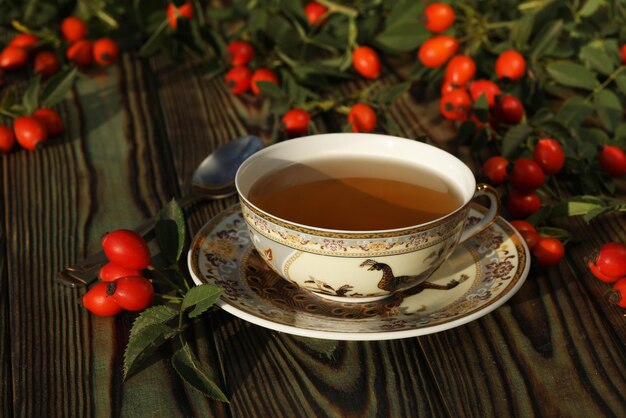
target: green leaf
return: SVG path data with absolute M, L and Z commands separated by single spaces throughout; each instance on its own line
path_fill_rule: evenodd
M 581 96 L 575 95 L 566 100 L 560 107 L 554 119 L 565 127 L 580 126 L 585 119 L 593 113 L 593 107 L 583 98 Z
M 155 305 L 141 312 L 134 321 L 130 333 L 131 337 L 141 333 L 146 327 L 157 324 L 165 324 L 177 316 L 179 312 L 165 305 Z
M 403 83 L 399 83 L 394 85 L 389 88 L 383 88 L 376 92 L 371 98 L 371 102 L 385 106 L 391 105 L 398 97 L 408 91 L 411 85 L 411 82 L 405 82 Z
M 509 129 L 504 136 L 502 143 L 502 156 L 509 158 L 517 151 L 519 147 L 528 137 L 533 131 L 532 127 L 526 124 L 519 124 Z
M 586 0 L 581 8 L 578 12 L 578 16 L 586 17 L 590 16 L 596 12 L 600 6 L 602 2 L 599 0 Z
M 395 52 L 406 52 L 414 50 L 431 36 L 431 35 L 418 20 L 405 20 L 397 24 L 387 27 L 375 37 L 374 42 L 375 46 L 388 51 Z
M 152 55 L 162 47 L 163 42 L 167 37 L 166 30 L 168 26 L 168 21 L 164 19 L 161 23 L 151 35 L 148 39 L 141 47 L 138 52 L 139 57 L 146 57 Z
M 163 255 L 172 263 L 176 263 L 179 259 L 184 246 L 185 236 L 185 224 L 184 215 L 180 206 L 176 200 L 172 199 L 165 207 L 160 210 L 157 216 L 157 220 L 155 226 L 155 232 L 158 245 L 161 250 Z
M 604 89 L 595 94 L 594 99 L 594 106 L 602 122 L 609 132 L 613 132 L 616 127 L 622 122 L 623 114 L 622 106 L 617 95 L 610 90 Z
M 166 341 L 174 336 L 179 332 L 175 329 L 161 323 L 156 323 L 144 326 L 140 331 L 130 335 L 128 344 L 125 351 L 124 358 L 124 378 L 127 378 L 138 370 L 143 363 Z
M 213 306 L 223 292 L 223 289 L 217 286 L 209 284 L 204 284 L 191 288 L 185 295 L 181 306 L 181 310 L 185 310 L 193 306 L 195 308 L 187 315 L 191 318 L 194 318 L 200 315 L 206 311 L 212 306 Z
M 473 110 L 475 114 L 479 121 L 483 122 L 487 122 L 489 119 L 489 105 L 487 97 L 485 93 L 482 93 L 476 101 L 472 105 Z
M 274 83 L 267 81 L 257 81 L 256 84 L 260 91 L 266 96 L 270 98 L 284 100 L 288 99 L 287 95 Z
M 611 207 L 599 207 L 594 209 L 593 209 L 584 214 L 583 219 L 584 221 L 588 223 L 592 220 L 598 216 L 610 211 L 611 211 Z
M 24 93 L 22 103 L 26 114 L 31 115 L 38 107 L 39 102 L 40 84 L 41 77 L 38 73 L 29 83 Z
M 521 18 L 516 21 L 512 29 L 512 36 L 515 47 L 519 50 L 526 50 L 530 37 L 531 37 L 534 24 L 534 14 L 528 13 Z
M 597 80 L 593 72 L 581 65 L 570 61 L 558 61 L 549 64 L 546 66 L 546 70 L 550 76 L 552 78 L 558 83 L 570 87 L 583 88 L 581 89 L 593 90 L 598 84 Z
M 530 48 L 531 52 L 530 55 L 532 62 L 548 54 L 556 46 L 562 30 L 563 28 L 563 20 L 557 20 L 551 22 L 540 30 L 535 36 Z
M 622 95 L 626 96 L 626 74 L 621 74 L 614 78 L 614 80 L 618 89 Z
M 191 350 L 188 344 L 186 344 L 176 352 L 172 358 L 172 364 L 174 368 L 184 381 L 204 395 L 216 400 L 228 403 L 228 399 L 218 386 L 214 383 L 204 370 L 200 369 L 199 361 Z
M 388 27 L 394 26 L 405 20 L 419 20 L 425 6 L 422 2 L 411 0 L 398 0 L 391 10 L 385 22 L 385 26 Z M 422 27 L 423 24 L 419 23 Z
M 614 70 L 616 65 L 613 59 L 602 49 L 589 45 L 584 45 L 580 51 L 579 56 L 582 61 L 593 70 L 605 75 L 610 75 Z
M 42 92 L 41 103 L 43 107 L 51 107 L 64 99 L 71 88 L 73 84 L 78 71 L 79 70 L 75 67 L 65 71 L 60 72 L 51 78 L 46 84 Z

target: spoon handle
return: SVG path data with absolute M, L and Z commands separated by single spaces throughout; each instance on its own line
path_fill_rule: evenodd
M 74 288 L 86 286 L 97 280 L 100 268 L 108 261 L 103 251 L 101 250 L 79 261 L 75 264 L 60 271 L 57 274 L 56 280 L 63 285 Z M 231 196 L 235 193 L 231 188 L 222 192 L 216 191 L 210 194 L 194 192 L 187 194 L 178 200 L 180 207 L 184 208 L 192 204 L 202 200 L 213 200 L 222 199 Z M 145 239 L 155 226 L 157 215 L 147 219 L 133 230 Z

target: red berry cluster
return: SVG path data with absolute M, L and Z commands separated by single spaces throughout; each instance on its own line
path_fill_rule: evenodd
M 151 258 L 149 249 L 144 239 L 134 232 L 124 229 L 119 229 L 105 235 L 102 241 L 103 250 L 109 261 L 100 270 L 99 277 L 102 281 L 93 286 L 83 297 L 83 306 L 93 313 L 99 316 L 112 316 L 124 310 L 135 311 L 143 310 L 152 304 L 154 297 L 154 290 L 150 281 L 144 277 L 142 271 L 150 265 Z
M 588 266 L 593 275 L 600 280 L 607 283 L 612 283 L 612 288 L 609 294 L 609 301 L 616 304 L 621 307 L 626 308 L 626 244 L 615 242 L 610 242 L 603 245 L 599 250 L 593 260 L 588 262 Z
M 20 116 L 15 118 L 12 129 L 6 125 L 0 125 L 0 155 L 4 155 L 10 152 L 14 149 L 16 142 L 23 148 L 31 151 L 35 150 L 38 146 L 50 137 L 56 136 L 62 133 L 64 129 L 62 119 L 56 111 L 50 108 L 39 108 L 33 112 L 31 116 Z
M 0 156 L 12 152 L 17 142 L 22 148 L 33 151 L 49 138 L 59 135 L 64 131 L 63 121 L 55 110 L 46 107 L 35 110 L 32 114 L 16 116 L 12 128 L 6 125 L 0 125 Z M 48 78 L 57 73 L 61 68 L 61 61 L 55 52 L 45 47 L 49 41 L 30 33 L 20 33 L 13 37 L 6 47 L 0 53 L 0 79 L 4 71 L 13 71 L 25 68 L 32 56 L 32 70 L 34 74 L 39 74 L 44 78 Z M 89 66 L 94 61 L 100 65 L 107 66 L 113 63 L 118 57 L 119 50 L 116 42 L 108 38 L 102 38 L 93 42 L 85 38 L 88 30 L 87 25 L 81 18 L 70 16 L 63 20 L 59 28 L 62 38 L 67 42 L 66 57 L 69 62 L 81 67 Z
M 547 267 L 557 264 L 564 257 L 565 249 L 563 243 L 559 240 L 553 237 L 546 236 L 542 236 L 532 224 L 524 220 L 512 220 L 511 224 L 520 234 L 523 238 L 538 264 L 542 266 Z
M 62 37 L 70 43 L 66 50 L 66 57 L 68 61 L 84 68 L 90 66 L 93 61 L 103 66 L 107 66 L 115 62 L 119 54 L 119 49 L 117 43 L 113 40 L 109 38 L 103 38 L 93 41 L 87 38 L 88 28 L 86 22 L 80 18 L 75 16 L 71 16 L 66 18 L 61 22 L 60 29 Z

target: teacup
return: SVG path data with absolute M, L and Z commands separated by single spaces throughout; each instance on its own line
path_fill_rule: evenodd
M 352 133 L 336 133 L 311 136 L 287 140 L 268 147 L 251 156 L 239 167 L 235 182 L 240 199 L 243 214 L 254 246 L 260 255 L 273 270 L 285 279 L 322 297 L 345 302 L 369 302 L 385 298 L 396 292 L 404 291 L 426 280 L 449 256 L 456 246 L 487 227 L 494 221 L 499 209 L 499 199 L 496 190 L 485 184 L 477 185 L 471 170 L 455 156 L 440 149 L 417 141 L 384 135 Z M 322 173 L 316 177 L 334 176 L 322 172 L 320 161 L 361 161 L 379 161 L 392 168 L 379 175 L 391 182 L 410 182 L 416 179 L 407 179 L 408 168 L 428 172 L 429 183 L 442 183 L 451 190 L 441 192 L 456 195 L 456 204 L 432 219 L 384 228 L 377 226 L 369 229 L 368 206 L 351 209 L 366 223 L 358 229 L 327 227 L 278 216 L 275 209 L 268 210 L 252 200 L 251 196 L 262 181 L 270 176 L 281 178 L 277 173 L 291 166 L 305 167 L 307 171 Z M 471 201 L 481 194 L 489 198 L 489 210 L 477 224 L 466 225 Z M 377 177 L 377 171 L 366 164 L 345 164 L 358 172 L 348 174 L 357 177 Z M 310 203 L 296 199 L 284 200 L 276 199 L 279 208 L 288 204 L 294 213 Z M 371 215 L 372 225 L 395 220 Z M 410 196 L 410 202 L 424 200 L 423 195 Z M 330 201 L 326 205 L 333 207 L 338 202 Z M 304 186 L 295 184 L 295 191 Z M 260 193 L 275 193 L 270 189 Z

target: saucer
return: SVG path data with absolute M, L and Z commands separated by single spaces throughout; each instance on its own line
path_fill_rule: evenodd
M 509 223 L 500 217 L 488 228 L 457 247 L 448 260 L 426 281 L 404 292 L 376 302 L 340 302 L 322 298 L 283 279 L 267 266 L 252 245 L 239 205 L 235 205 L 221 213 L 204 225 L 194 238 L 188 256 L 189 269 L 195 284 L 212 283 L 225 289 L 217 304 L 221 308 L 242 319 L 270 329 L 307 337 L 340 340 L 384 340 L 419 336 L 446 330 L 475 320 L 498 308 L 517 292 L 527 277 L 530 265 L 530 256 L 523 239 Z M 482 207 L 473 206 L 468 222 L 477 222 L 482 216 Z

